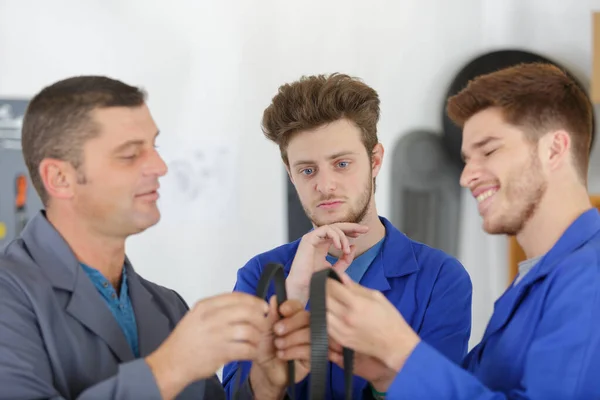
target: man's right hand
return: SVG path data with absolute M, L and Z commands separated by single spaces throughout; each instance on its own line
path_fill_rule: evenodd
M 245 293 L 235 292 L 212 297 L 199 301 L 182 319 L 160 347 L 146 358 L 155 378 L 163 399 L 173 399 L 188 385 L 194 381 L 211 377 L 226 363 L 242 360 L 253 360 L 257 355 L 259 342 L 265 331 L 269 329 L 269 322 L 266 317 L 269 307 L 264 300 Z
M 354 248 L 350 243 L 349 238 L 355 238 L 368 232 L 368 226 L 352 223 L 336 223 L 329 225 L 323 225 L 304 235 L 301 240 L 294 258 L 289 275 L 286 281 L 286 287 L 289 298 L 299 300 L 302 304 L 306 305 L 308 301 L 310 280 L 314 272 L 331 267 L 336 270 L 345 271 L 354 259 Z M 331 246 L 343 252 L 333 267 L 325 258 Z

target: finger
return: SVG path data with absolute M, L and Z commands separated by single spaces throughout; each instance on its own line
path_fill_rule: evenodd
M 350 287 L 343 284 L 334 279 L 327 279 L 326 288 L 326 301 L 328 311 L 329 309 L 329 304 L 340 303 L 347 307 L 347 308 L 351 308 L 353 304 L 353 294 L 350 289 Z
M 338 352 L 342 352 L 343 347 L 336 341 L 332 338 L 330 336 L 328 343 L 329 341 L 329 348 L 331 351 Z
M 269 301 L 269 311 L 267 317 L 269 324 L 269 326 L 271 326 L 280 318 L 279 315 L 277 308 L 277 300 L 275 295 L 272 295 Z
M 332 225 L 331 227 L 337 234 L 340 239 L 340 243 L 341 245 L 340 249 L 344 252 L 342 253 L 345 254 L 349 253 L 350 249 L 350 244 L 348 239 L 345 234 L 340 228 L 335 226 L 336 225 Z
M 341 250 L 342 248 L 342 244 L 340 235 L 336 230 L 329 226 L 326 227 L 326 232 L 325 237 L 331 240 L 336 248 Z
M 258 309 L 246 304 L 240 304 L 238 305 L 232 305 L 206 310 L 203 314 L 199 314 L 197 320 L 196 318 L 198 324 L 211 324 L 223 329 L 227 326 L 242 323 L 251 325 L 258 330 L 263 332 L 268 330 L 272 324 L 264 314 L 262 309 Z M 267 302 L 263 303 L 268 306 Z
M 342 271 L 338 274 L 343 284 L 349 286 L 353 286 L 354 282 L 349 276 L 348 274 Z
M 224 350 L 225 358 L 226 358 L 225 363 L 228 363 L 234 361 L 251 361 L 256 359 L 258 355 L 258 346 L 245 342 L 234 342 L 227 345 Z
M 331 224 L 341 229 L 344 234 L 362 234 L 366 233 L 369 229 L 370 228 L 368 226 L 354 223 L 342 223 Z
M 304 305 L 300 301 L 293 299 L 289 299 L 282 303 L 279 308 L 279 311 L 284 318 L 290 317 L 295 314 L 305 309 Z
M 226 327 L 226 328 L 216 334 L 223 335 L 227 342 L 232 342 L 236 343 L 243 342 L 248 343 L 252 345 L 258 345 L 262 338 L 262 331 L 250 324 L 244 323 L 239 323 L 237 324 L 230 325 Z
M 356 238 L 360 236 L 365 233 L 359 232 L 345 232 L 345 236 L 349 238 Z
M 343 361 L 343 354 L 340 352 L 333 351 L 329 351 L 328 354 L 328 359 L 335 364 L 342 368 L 344 368 Z
M 277 356 L 279 359 L 288 361 L 291 360 L 306 361 L 310 361 L 311 350 L 310 345 L 299 345 L 301 346 L 296 346 L 288 348 L 284 350 L 277 350 Z
M 316 229 L 312 232 L 311 239 L 312 244 L 315 245 L 321 244 L 322 242 L 327 241 L 332 242 L 334 239 L 330 236 L 332 236 L 330 227 L 326 225 L 325 225 Z
M 216 308 L 242 304 L 251 307 L 261 310 L 265 315 L 268 311 L 268 304 L 262 299 L 250 294 L 241 292 L 233 292 L 218 295 L 199 301 L 194 305 L 193 310 L 214 309 Z
M 350 253 L 346 254 L 344 253 L 342 256 L 332 267 L 338 274 L 344 272 L 351 264 L 354 259 L 355 251 L 355 247 L 354 245 L 350 245 Z
M 340 279 L 345 286 L 353 293 L 366 298 L 373 299 L 375 294 L 377 291 L 373 290 L 361 285 L 358 283 L 352 280 L 348 274 L 342 271 L 338 274 Z
M 275 324 L 274 329 L 275 333 L 280 336 L 309 326 L 310 318 L 309 314 L 306 310 L 302 310 L 290 317 L 285 318 L 279 321 Z
M 292 347 L 300 345 L 310 345 L 310 328 L 307 326 L 306 328 L 292 332 L 289 334 L 284 336 L 278 337 L 273 341 L 278 350 L 285 350 Z

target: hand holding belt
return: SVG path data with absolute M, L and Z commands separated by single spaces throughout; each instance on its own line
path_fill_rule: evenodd
M 325 388 L 328 364 L 329 343 L 327 331 L 326 308 L 326 287 L 327 279 L 331 278 L 341 281 L 334 269 L 326 269 L 317 272 L 312 275 L 310 287 L 310 296 L 309 300 L 311 304 L 310 317 L 311 345 L 311 364 L 309 400 L 320 400 L 325 399 Z M 269 263 L 265 268 L 258 283 L 256 295 L 265 299 L 270 282 L 274 283 L 278 306 L 287 300 L 284 271 L 281 264 Z M 345 390 L 347 400 L 352 399 L 353 369 L 353 350 L 343 347 Z M 288 393 L 292 400 L 295 396 L 295 376 L 294 361 L 288 361 Z

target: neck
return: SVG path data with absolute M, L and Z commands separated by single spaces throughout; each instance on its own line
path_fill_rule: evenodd
M 120 288 L 120 284 L 125 256 L 125 240 L 121 238 L 110 237 L 100 234 L 85 223 L 83 218 L 67 213 L 61 210 L 47 209 L 46 214 L 49 221 L 66 241 L 75 255 L 79 262 L 98 270 L 116 289 Z
M 541 256 L 547 253 L 556 243 L 572 223 L 583 213 L 592 207 L 587 189 L 582 185 L 578 184 L 567 187 L 557 187 L 552 190 L 550 187 L 540 202 L 537 211 L 517 235 L 516 238 L 528 259 Z
M 348 238 L 351 245 L 354 245 L 355 249 L 355 258 L 359 256 L 384 238 L 385 234 L 385 227 L 379 218 L 376 208 L 373 201 L 367 213 L 360 224 L 368 227 L 369 228 L 368 232 L 355 238 Z M 341 251 L 331 245 L 329 252 L 332 255 L 338 258 L 341 256 Z

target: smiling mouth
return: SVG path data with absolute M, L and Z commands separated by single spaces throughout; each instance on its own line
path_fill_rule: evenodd
M 487 199 L 495 194 L 498 190 L 497 188 L 493 188 L 488 190 L 487 190 L 476 197 L 477 202 L 480 203 Z

